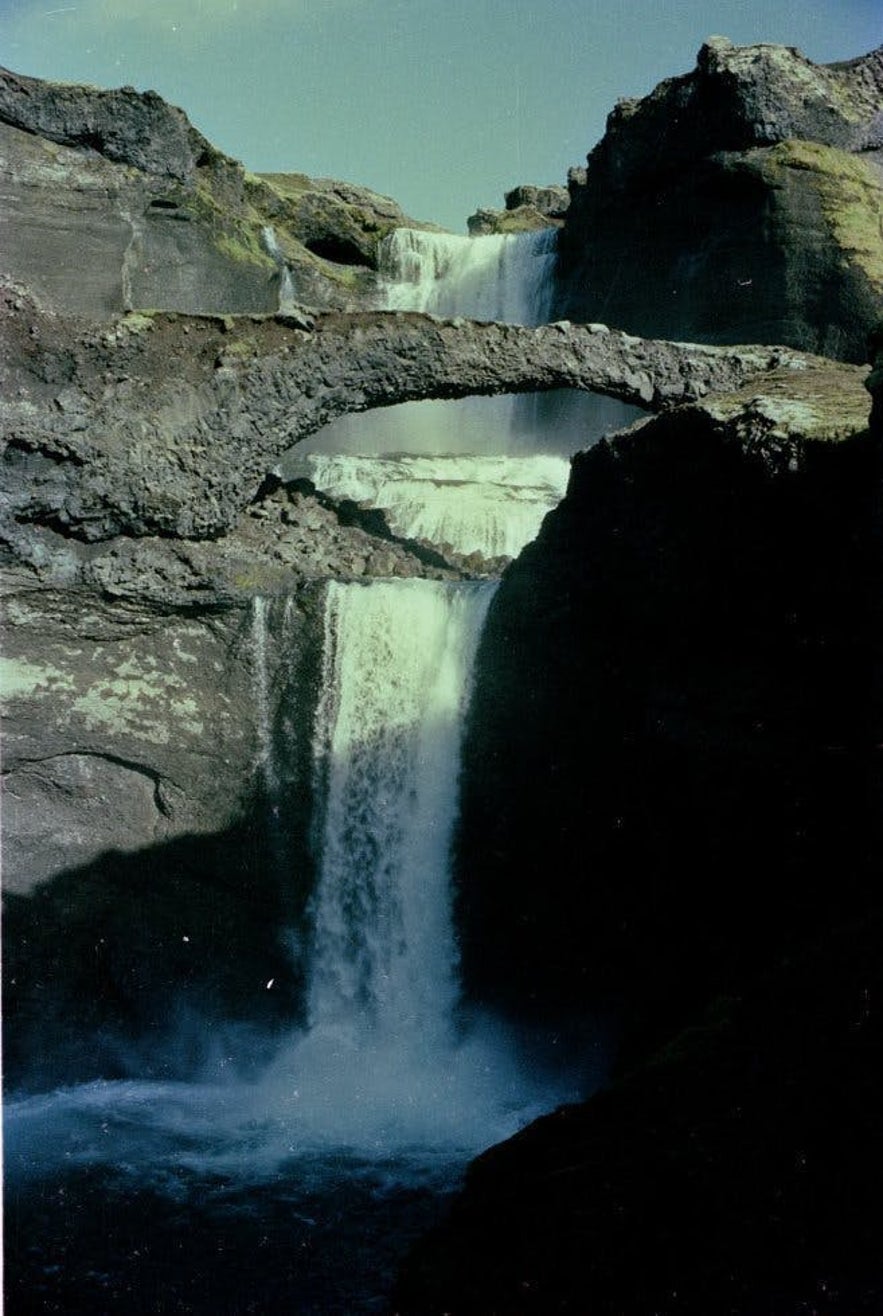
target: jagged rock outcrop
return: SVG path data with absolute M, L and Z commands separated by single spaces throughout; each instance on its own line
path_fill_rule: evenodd
M 645 99 L 622 101 L 609 117 L 606 134 L 590 154 L 586 176 L 571 175 L 571 203 L 560 240 L 561 286 L 557 313 L 577 319 L 603 319 L 638 333 L 713 342 L 776 341 L 854 361 L 863 360 L 865 333 L 879 317 L 883 283 L 883 47 L 851 62 L 817 67 L 794 49 L 764 45 L 739 48 L 716 37 L 703 46 L 694 72 L 662 83 Z
M 421 228 L 432 227 L 408 218 L 395 201 L 367 188 L 331 179 L 312 179 L 302 174 L 262 174 L 261 178 L 280 200 L 261 198 L 264 211 L 283 223 L 286 231 L 295 235 L 308 251 L 338 265 L 377 268 L 380 242 L 396 227 Z
M 569 192 L 563 187 L 556 185 L 541 187 L 533 185 L 520 185 L 504 195 L 505 208 L 501 210 L 481 208 L 467 219 L 468 232 L 473 236 L 496 233 L 514 233 L 534 231 L 547 227 L 561 227 L 570 202 Z
M 0 70 L 0 188 L 6 220 L 0 272 L 25 284 L 55 308 L 103 320 L 125 310 L 150 309 L 228 313 L 275 310 L 279 306 L 285 267 L 298 298 L 320 306 L 339 306 L 374 298 L 378 246 L 383 236 L 397 226 L 415 226 L 394 202 L 365 188 L 292 174 L 256 177 L 211 145 L 189 122 L 184 113 L 152 92 L 140 93 L 131 88 L 109 90 L 50 83 Z

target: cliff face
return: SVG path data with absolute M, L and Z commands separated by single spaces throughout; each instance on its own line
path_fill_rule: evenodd
M 586 1103 L 559 1110 L 474 1162 L 448 1222 L 414 1250 L 396 1293 L 395 1310 L 404 1313 L 684 1313 L 688 1315 L 876 1311 L 883 1300 L 877 1185 L 883 1154 L 876 1118 L 881 1092 L 880 899 L 881 586 L 880 430 L 831 442 L 841 397 L 833 376 L 827 388 L 798 402 L 756 389 L 744 408 L 682 408 L 577 456 L 567 497 L 504 577 L 485 628 L 465 759 L 458 879 L 464 970 L 474 996 L 555 1035 L 567 1017 L 593 1018 L 613 1051 L 613 1082 Z
M 140 94 L 129 88 L 110 91 L 48 83 L 0 70 L 0 177 L 6 221 L 0 269 L 57 309 L 102 320 L 132 308 L 227 313 L 277 310 L 287 267 L 294 297 L 318 306 L 339 306 L 372 299 L 379 241 L 394 227 L 413 224 L 395 203 L 364 188 L 292 174 L 259 178 L 212 146 L 179 111 L 152 92 Z
M 872 512 L 876 456 L 869 440 L 820 438 L 841 410 L 834 376 L 828 397 L 785 402 L 755 393 L 745 411 L 711 405 L 676 411 L 576 457 L 566 499 L 504 577 L 484 634 L 465 762 L 460 877 L 465 972 L 474 990 L 517 1014 L 534 1010 L 547 1017 L 574 1004 L 617 1017 L 627 1048 L 670 1031 L 715 992 L 728 990 L 794 932 L 863 907 L 869 891 L 865 850 L 874 825 L 869 805 L 874 598 Z M 833 868 L 841 875 L 834 893 L 824 877 Z
M 795 50 L 770 46 L 736 47 L 717 37 L 702 48 L 694 73 L 664 82 L 643 100 L 621 102 L 609 117 L 606 134 L 588 157 L 588 170 L 571 172 L 571 203 L 561 237 L 559 313 L 577 319 L 602 319 L 639 333 L 716 342 L 781 342 L 849 360 L 862 360 L 867 332 L 878 316 L 883 283 L 881 220 L 883 213 L 883 48 L 847 64 L 817 67 Z

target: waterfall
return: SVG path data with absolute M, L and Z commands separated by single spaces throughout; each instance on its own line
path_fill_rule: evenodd
M 535 232 L 507 235 L 486 235 L 473 238 L 407 229 L 396 229 L 384 239 L 379 256 L 385 306 L 389 309 L 422 311 L 445 317 L 460 316 L 476 319 L 535 325 L 548 320 L 557 243 L 557 229 L 547 228 Z
M 564 497 L 571 467 L 565 458 L 549 454 L 526 456 L 418 456 L 362 457 L 345 454 L 312 453 L 299 466 L 318 488 L 337 498 L 344 498 L 384 510 L 391 530 L 404 538 L 428 541 L 439 547 L 449 546 L 461 554 L 479 553 L 487 559 L 516 556 L 537 534 L 544 517 Z
M 268 622 L 269 600 L 258 595 L 252 602 L 252 642 L 256 725 L 258 745 L 258 771 L 263 777 L 267 796 L 275 796 L 278 786 L 274 751 L 268 655 Z
M 639 416 L 638 410 L 618 401 L 571 390 L 554 390 L 549 393 L 406 403 L 340 419 L 297 448 L 298 456 L 311 451 L 358 454 L 420 454 L 517 455 L 554 454 L 565 460 L 612 430 L 626 426 Z M 550 228 L 524 234 L 469 237 L 407 229 L 395 229 L 381 243 L 379 300 L 382 309 L 419 311 L 446 317 L 461 317 L 538 325 L 551 317 L 558 230 Z M 286 458 L 277 469 L 286 477 Z
M 263 226 L 261 233 L 261 238 L 266 252 L 275 262 L 279 270 L 280 278 L 278 312 L 284 312 L 291 309 L 296 302 L 296 298 L 294 285 L 289 267 L 279 243 L 273 226 Z
M 368 1024 L 400 1049 L 444 1045 L 457 993 L 449 875 L 450 848 L 457 811 L 460 743 L 478 638 L 495 585 L 460 585 L 414 579 L 401 581 L 329 586 L 326 606 L 323 690 L 317 715 L 315 754 L 325 798 L 309 1011 L 311 1026 Z

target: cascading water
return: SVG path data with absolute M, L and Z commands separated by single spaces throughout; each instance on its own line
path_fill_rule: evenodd
M 316 751 L 325 780 L 320 877 L 316 903 L 310 1017 L 313 1028 L 340 1023 L 363 1025 L 409 1050 L 451 1046 L 451 1020 L 457 993 L 448 858 L 456 812 L 460 739 L 478 637 L 494 586 L 408 580 L 367 586 L 331 584 L 327 601 L 324 681 L 317 721 Z
M 19 1207 L 17 1275 L 22 1302 L 44 1293 L 50 1310 L 125 1312 L 251 1310 L 321 1315 L 379 1311 L 401 1248 L 433 1219 L 468 1157 L 579 1090 L 519 1061 L 518 1048 L 498 1023 L 465 1017 L 458 1007 L 457 954 L 452 924 L 449 855 L 456 820 L 460 742 L 479 634 L 495 586 L 411 580 L 328 586 L 314 750 L 317 869 L 306 1027 L 287 1038 L 257 1081 L 235 1080 L 236 1035 L 218 1040 L 220 1060 L 203 1082 L 103 1081 L 5 1102 L 6 1174 Z M 474 546 L 490 556 L 515 553 L 562 490 L 566 461 L 534 454 L 522 466 L 505 452 L 505 419 L 496 425 L 497 449 L 455 458 L 450 420 L 442 419 L 423 467 L 405 456 L 379 474 L 355 463 L 332 477 L 383 505 L 380 483 L 399 486 L 389 506 L 411 535 Z M 388 258 L 410 282 L 401 296 L 435 312 L 537 318 L 554 238 L 456 240 L 422 233 L 390 240 Z M 277 661 L 293 617 L 290 605 L 257 599 L 251 617 L 257 769 L 275 821 L 290 805 L 275 751 L 285 717 L 284 666 Z M 427 524 L 413 507 L 419 484 L 437 494 Z M 281 842 L 270 848 L 281 864 L 286 851 Z M 492 488 L 482 506 L 480 485 Z
M 340 419 L 301 445 L 291 456 L 296 465 L 309 451 L 344 457 L 378 455 L 501 457 L 556 456 L 565 465 L 575 451 L 589 446 L 604 434 L 631 423 L 640 412 L 618 401 L 576 391 L 554 390 L 548 394 L 466 398 L 461 400 L 413 402 Z M 470 237 L 405 229 L 396 230 L 385 238 L 380 249 L 380 302 L 382 309 L 418 311 L 446 317 L 463 317 L 535 325 L 548 321 L 552 307 L 558 231 L 548 228 L 532 233 Z M 288 465 L 283 460 L 279 472 L 287 477 Z
M 289 266 L 276 236 L 275 229 L 271 226 L 265 226 L 261 232 L 262 242 L 267 253 L 275 262 L 279 270 L 279 288 L 278 311 L 283 312 L 291 310 L 295 303 L 295 290 Z
M 550 228 L 519 235 L 488 235 L 472 238 L 406 229 L 396 229 L 382 241 L 380 259 L 384 304 L 388 309 L 420 311 L 446 317 L 459 315 L 479 320 L 492 320 L 533 325 L 543 323 L 549 316 L 556 248 L 557 231 Z
M 327 586 L 320 694 L 314 736 L 318 869 L 306 1028 L 290 1036 L 258 1080 L 190 1083 L 137 1080 L 94 1083 L 6 1102 L 6 1178 L 19 1203 L 20 1230 L 35 1237 L 18 1272 L 23 1291 L 43 1290 L 58 1299 L 59 1271 L 77 1292 L 60 1298 L 69 1311 L 245 1310 L 256 1292 L 262 1312 L 354 1313 L 378 1310 L 406 1241 L 431 1224 L 468 1158 L 579 1090 L 519 1061 L 518 1049 L 500 1026 L 487 1018 L 464 1023 L 458 1012 L 457 952 L 452 922 L 449 855 L 457 813 L 460 746 L 480 631 L 496 585 L 415 580 Z M 251 620 L 257 739 L 264 786 L 286 808 L 282 779 L 273 764 L 278 695 L 273 658 L 288 619 L 287 607 L 256 599 Z M 158 1281 L 154 1256 L 166 1252 L 188 1267 Z M 45 1214 L 48 1185 L 66 1209 Z M 197 1300 L 188 1286 L 191 1273 L 201 1285 Z M 110 1210 L 114 1227 L 101 1226 Z
M 451 547 L 461 554 L 479 553 L 486 558 L 513 557 L 537 535 L 544 517 L 560 501 L 566 491 L 570 467 L 567 460 L 547 453 L 530 456 L 421 456 L 369 457 L 316 453 L 306 456 L 298 466 L 323 492 L 384 510 L 389 527 L 401 537 Z

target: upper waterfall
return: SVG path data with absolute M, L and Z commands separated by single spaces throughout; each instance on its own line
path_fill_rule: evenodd
M 385 238 L 380 248 L 380 269 L 384 302 L 387 309 L 420 311 L 445 317 L 462 316 L 479 320 L 493 320 L 534 326 L 548 320 L 557 247 L 557 229 L 549 228 L 522 234 L 469 237 L 399 228 Z

